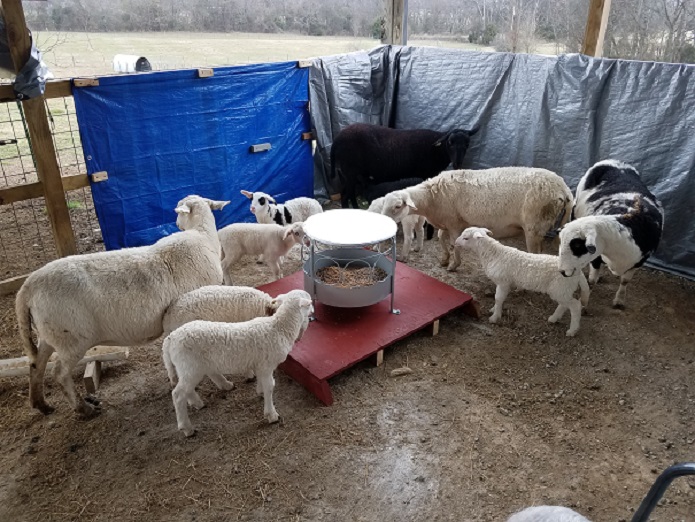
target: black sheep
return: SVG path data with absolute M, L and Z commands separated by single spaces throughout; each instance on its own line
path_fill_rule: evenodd
M 336 136 L 331 149 L 331 184 L 335 187 L 341 186 L 342 206 L 346 208 L 351 203 L 357 209 L 357 196 L 363 193 L 367 186 L 411 177 L 429 178 L 438 174 L 450 164 L 456 169 L 462 168 L 463 159 L 469 145 L 470 137 L 476 133 L 478 129 L 469 130 L 455 129 L 445 133 L 425 129 L 403 130 L 368 124 L 357 123 L 347 126 Z
M 363 195 L 370 205 L 377 198 L 382 197 L 391 192 L 419 184 L 425 180 L 422 178 L 406 178 L 400 180 L 368 185 L 364 190 Z

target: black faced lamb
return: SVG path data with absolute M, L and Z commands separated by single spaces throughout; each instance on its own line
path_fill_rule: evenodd
M 156 339 L 162 334 L 164 312 L 178 297 L 198 287 L 222 283 L 221 252 L 212 209 L 222 209 L 228 202 L 214 201 L 197 196 L 187 196 L 176 205 L 177 225 L 182 231 L 161 239 L 150 246 L 71 256 L 53 261 L 30 275 L 17 293 L 16 310 L 21 338 L 30 363 L 30 404 L 46 415 L 54 410 L 44 401 L 43 382 L 46 365 L 52 352 L 56 351 L 55 377 L 62 387 L 70 406 L 77 412 L 89 417 L 98 412 L 94 404 L 77 398 L 70 372 L 89 349 L 97 345 L 137 345 Z M 31 328 L 32 322 L 38 337 L 38 346 L 33 343 Z
M 571 211 L 573 198 L 570 190 L 560 176 L 545 169 L 521 167 L 503 167 L 483 170 L 460 170 L 446 171 L 418 185 L 386 195 L 382 213 L 398 221 L 408 213 L 421 215 L 441 231 L 442 265 L 453 271 L 461 264 L 457 249 L 450 251 L 456 238 L 469 226 L 487 227 L 498 238 L 508 238 L 524 233 L 528 252 L 540 253 L 545 234 L 566 221 Z
M 273 403 L 274 371 L 287 357 L 293 346 L 300 339 L 307 328 L 313 308 L 310 295 L 302 290 L 276 297 L 273 301 L 275 313 L 268 317 L 259 317 L 246 322 L 234 323 L 203 321 L 198 320 L 187 323 L 172 332 L 163 342 L 162 354 L 171 384 L 178 375 L 178 382 L 171 394 L 176 412 L 178 428 L 188 437 L 195 433 L 188 416 L 187 405 L 200 409 L 204 404 L 194 389 L 207 374 L 242 374 L 252 371 L 257 377 L 257 390 L 262 392 L 264 399 L 264 416 L 269 423 L 277 422 L 279 417 Z
M 577 185 L 573 219 L 560 232 L 560 246 L 559 269 L 563 275 L 570 276 L 591 262 L 589 284 L 598 282 L 600 265 L 604 262 L 613 274 L 620 276 L 620 285 L 613 301 L 613 307 L 624 308 L 626 289 L 635 272 L 657 249 L 663 229 L 663 210 L 661 204 L 642 181 L 637 170 L 631 165 L 613 160 L 606 160 L 597 163 L 588 170 Z
M 429 178 L 440 173 L 451 163 L 455 169 L 461 168 L 471 138 L 479 129 L 468 130 L 456 129 L 446 132 L 440 132 L 424 129 L 396 129 L 370 124 L 356 123 L 346 127 L 336 136 L 331 149 L 331 183 L 335 188 L 341 187 L 342 208 L 346 208 L 351 204 L 358 209 L 357 196 L 363 194 L 368 186 L 408 178 Z

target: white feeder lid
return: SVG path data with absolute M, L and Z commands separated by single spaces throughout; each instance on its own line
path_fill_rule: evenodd
M 393 238 L 397 231 L 397 223 L 388 216 L 358 209 L 336 209 L 312 215 L 304 223 L 303 229 L 306 235 L 311 239 L 324 244 L 344 246 L 368 245 Z

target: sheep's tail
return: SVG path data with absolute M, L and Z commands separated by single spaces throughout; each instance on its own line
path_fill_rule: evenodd
M 31 329 L 32 318 L 30 309 L 28 292 L 22 287 L 17 295 L 16 304 L 16 312 L 19 328 L 19 332 L 22 342 L 24 351 L 31 363 L 34 363 L 38 354 L 38 350 L 37 345 L 33 341 Z
M 579 278 L 580 294 L 580 302 L 585 309 L 588 305 L 590 294 L 590 288 L 588 284 L 587 280 L 583 272 L 579 268 L 580 272 Z
M 162 347 L 162 355 L 163 359 L 167 372 L 169 380 L 172 386 L 176 385 L 176 371 L 171 359 L 170 352 L 171 341 L 168 336 L 164 341 Z

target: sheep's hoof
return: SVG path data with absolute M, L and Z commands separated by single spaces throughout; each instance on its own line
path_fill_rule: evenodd
M 447 267 L 447 271 L 452 272 L 456 272 L 459 265 L 451 265 Z
M 272 412 L 270 413 L 265 415 L 266 420 L 271 424 L 274 423 L 278 422 L 279 418 L 279 416 L 277 412 Z
M 84 397 L 84 399 L 86 402 L 95 406 L 98 406 L 102 403 L 97 398 L 91 395 L 88 395 Z
M 183 432 L 186 437 L 192 437 L 196 435 L 197 432 L 198 431 L 193 428 L 192 427 L 190 428 L 181 428 Z
M 44 402 L 42 402 L 34 405 L 33 406 L 34 408 L 39 410 L 43 415 L 48 415 L 52 414 L 55 410 L 55 408 L 51 406 Z
M 99 405 L 95 405 L 84 401 L 79 409 L 79 413 L 84 420 L 91 419 L 97 416 L 101 413 L 101 408 Z
M 447 267 L 449 265 L 449 261 L 448 258 L 445 260 L 441 260 L 440 262 L 440 266 L 443 267 Z
M 576 335 L 577 331 L 578 330 L 567 330 L 566 332 L 566 336 L 569 337 L 574 337 Z
M 492 316 L 489 318 L 489 322 L 494 324 L 498 322 L 499 318 L 494 316 Z
M 401 256 L 397 256 L 397 260 L 404 263 L 407 263 L 408 259 L 407 257 Z
M 625 307 L 624 303 L 620 302 L 613 302 L 613 307 L 614 309 L 623 310 L 625 309 Z
M 555 317 L 555 316 L 551 316 L 548 318 L 548 322 L 551 323 L 557 323 L 559 320 L 560 319 Z
M 201 400 L 200 402 L 195 402 L 189 405 L 192 407 L 197 410 L 199 410 L 205 407 L 205 403 Z

